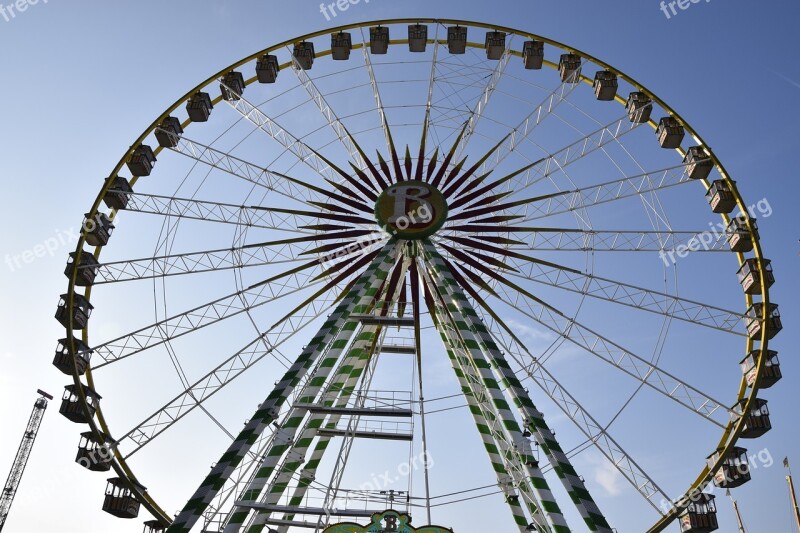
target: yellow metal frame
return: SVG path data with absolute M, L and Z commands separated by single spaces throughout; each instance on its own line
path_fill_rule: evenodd
M 354 23 L 311 33 L 273 45 L 230 65 L 187 92 L 155 120 L 134 142 L 110 174 L 112 178 L 117 176 L 134 150 L 144 142 L 165 118 L 169 116 L 197 92 L 215 83 L 225 74 L 257 59 L 261 56 L 299 42 L 346 30 L 365 28 L 372 26 L 420 23 L 456 25 L 499 31 L 526 38 L 538 40 L 569 53 L 574 53 L 598 66 L 610 71 L 649 97 L 665 111 L 678 120 L 699 146 L 703 147 L 710 156 L 717 170 L 736 198 L 737 206 L 742 213 L 747 213 L 747 207 L 730 175 L 705 141 L 681 116 L 656 95 L 634 79 L 593 56 L 554 40 L 534 34 L 503 26 L 465 20 L 424 18 L 403 18 Z M 738 422 L 731 421 L 724 431 L 716 450 L 722 452 L 718 461 L 710 468 L 707 464 L 681 499 L 687 501 L 689 496 L 706 487 L 715 471 L 721 466 L 724 457 L 735 445 L 745 425 L 746 417 L 741 417 Z M 130 481 L 132 489 L 146 509 L 164 524 L 170 524 L 171 518 L 146 491 L 139 490 L 134 473 L 120 453 L 116 452 L 113 468 L 118 475 Z M 767 359 L 769 326 L 766 311 L 763 316 L 762 332 L 755 384 L 750 391 L 743 375 L 736 401 L 746 400 L 743 412 L 748 412 L 755 402 L 759 390 L 758 385 L 765 368 Z M 770 301 L 763 253 L 759 239 L 748 216 L 747 221 L 749 233 L 754 245 L 754 255 L 759 261 L 763 306 L 768 310 Z M 77 264 L 69 281 L 67 307 L 70 326 L 67 331 L 68 346 L 74 359 L 75 350 L 72 323 L 73 297 L 78 271 Z M 97 438 L 111 434 L 101 406 L 97 406 L 97 422 L 90 418 L 90 428 Z M 649 529 L 648 533 L 662 532 L 682 511 L 679 506 L 671 510 Z M 90 217 L 94 217 L 100 208 L 104 196 L 113 185 L 110 179 L 101 190 L 90 210 Z M 90 368 L 86 370 L 87 385 L 94 388 L 94 381 Z M 89 347 L 89 326 L 82 330 L 82 340 Z M 746 355 L 754 350 L 755 342 L 747 336 Z M 80 252 L 86 242 L 83 230 L 75 251 Z M 74 364 L 73 381 L 78 386 L 81 377 Z M 83 390 L 78 388 L 85 412 L 89 414 Z M 484 43 L 468 42 L 467 47 L 483 49 Z M 390 40 L 391 45 L 408 44 L 408 39 Z M 752 296 L 745 294 L 746 309 L 754 303 Z M 594 80 L 582 74 L 580 81 L 591 85 Z M 741 267 L 746 259 L 744 253 L 736 253 Z M 90 300 L 92 289 L 91 285 L 85 289 L 84 296 Z M 331 55 L 331 50 L 316 53 L 317 58 Z M 626 100 L 618 94 L 614 100 L 625 106 Z M 434 40 L 429 39 L 429 43 L 447 44 L 446 39 Z M 96 247 L 94 256 L 99 259 L 103 247 Z M 550 61 L 544 61 L 548 67 L 557 69 L 558 65 Z M 732 220 L 727 214 L 721 214 L 726 225 Z M 700 180 L 707 191 L 710 186 L 708 179 Z M 256 76 L 246 80 L 246 85 L 257 82 Z M 363 43 L 353 43 L 353 49 L 362 49 Z M 648 122 L 653 129 L 657 129 L 657 123 L 652 119 Z M 280 65 L 281 70 L 290 67 L 291 61 Z M 514 56 L 522 57 L 521 51 L 510 51 Z M 212 101 L 215 105 L 223 99 L 221 95 Z M 192 122 L 188 119 L 181 125 L 185 128 Z M 130 184 L 134 186 L 139 177 L 134 176 Z M 154 151 L 157 156 L 163 149 L 158 146 Z M 684 157 L 685 151 L 678 147 L 678 152 Z M 116 212 L 111 210 L 111 219 L 115 218 Z

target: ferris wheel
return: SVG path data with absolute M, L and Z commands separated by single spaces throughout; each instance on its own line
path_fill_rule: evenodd
M 290 39 L 236 62 L 187 92 L 132 143 L 85 215 L 81 240 L 64 270 L 70 282 L 55 315 L 66 329 L 53 364 L 74 380 L 66 387 L 60 412 L 83 428 L 76 461 L 92 472 L 111 472 L 102 510 L 124 519 L 143 517 L 146 532 L 470 531 L 491 508 L 490 531 L 610 531 L 620 523 L 636 530 L 706 532 L 718 529 L 713 487 L 733 489 L 752 479 L 743 442 L 771 429 L 764 392 L 781 378 L 779 360 L 767 343 L 782 328 L 777 308 L 768 295 L 775 278 L 759 243 L 756 204 L 748 204 L 710 148 L 681 116 L 637 81 L 586 53 L 529 32 L 474 22 L 417 18 L 354 24 Z M 200 488 L 174 499 L 187 482 Z

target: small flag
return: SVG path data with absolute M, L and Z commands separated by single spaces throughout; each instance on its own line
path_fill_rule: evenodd
M 784 467 L 786 468 L 790 468 L 788 457 L 788 456 L 784 458 L 783 463 Z

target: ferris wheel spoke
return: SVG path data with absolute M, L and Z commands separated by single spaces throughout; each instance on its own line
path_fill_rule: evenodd
M 484 173 L 477 176 L 469 184 L 453 201 L 449 202 L 449 208 L 455 212 L 465 204 L 490 192 L 509 181 L 514 177 L 522 173 L 535 166 L 536 162 L 515 171 L 485 186 L 475 190 L 475 188 L 484 182 L 492 173 Z M 443 193 L 448 198 L 470 178 L 478 169 L 474 169 L 472 174 L 466 174 L 459 177 L 448 186 Z M 498 201 L 509 196 L 513 192 L 509 191 L 501 191 L 489 196 L 484 196 L 476 206 Z M 492 151 L 491 149 L 480 163 L 482 164 L 487 158 L 491 156 Z
M 424 245 L 424 253 L 431 269 L 439 278 L 438 286 L 452 304 L 449 309 L 457 323 L 464 324 L 461 329 L 471 332 L 472 342 L 477 344 L 487 355 L 489 359 L 478 358 L 478 366 L 482 371 L 485 386 L 491 388 L 497 385 L 499 394 L 499 386 L 492 370 L 496 370 L 502 384 L 513 398 L 515 403 L 525 418 L 525 424 L 534 434 L 539 445 L 546 453 L 551 464 L 556 470 L 564 486 L 590 530 L 611 533 L 611 529 L 605 518 L 546 423 L 543 415 L 535 406 L 514 374 L 483 323 L 477 320 L 477 314 L 464 294 L 458 289 L 460 285 L 453 273 L 431 243 Z M 516 442 L 524 443 L 524 438 L 520 433 Z M 477 354 L 479 350 L 471 350 Z
M 578 140 L 529 165 L 523 173 L 516 175 L 509 181 L 508 188 L 518 194 L 545 179 L 557 171 L 561 170 L 609 144 L 618 142 L 621 137 L 637 129 L 642 124 L 636 123 L 631 123 L 627 114 L 622 117 L 607 124 Z M 457 201 L 464 195 L 470 192 L 473 183 L 469 183 L 453 198 Z M 501 183 L 493 182 L 490 190 Z
M 424 156 L 427 155 L 424 151 L 426 140 L 431 133 L 433 101 L 433 97 L 435 88 L 436 80 L 437 64 L 439 49 L 439 43 L 438 36 L 439 26 L 435 25 L 437 38 L 434 38 L 427 94 L 424 117 L 422 127 L 422 141 L 421 139 L 422 152 L 420 155 L 418 166 L 418 172 L 422 171 L 422 161 L 424 161 Z M 416 180 L 421 180 L 421 176 L 419 173 Z
M 213 168 L 223 171 L 231 175 L 301 203 L 311 205 L 307 202 L 315 196 L 309 194 L 315 188 L 301 180 L 271 171 L 258 165 L 209 146 L 182 136 L 175 146 L 170 148 L 171 151 Z
M 180 275 L 213 272 L 232 269 L 272 265 L 290 265 L 304 260 L 299 258 L 279 258 L 282 254 L 276 253 L 271 256 L 266 247 L 254 249 L 238 247 L 233 249 L 221 249 L 192 253 L 170 255 L 126 261 L 103 263 L 93 266 L 99 279 L 94 281 L 93 285 L 97 285 L 175 276 Z
M 678 166 L 611 181 L 604 183 L 537 197 L 538 202 L 527 206 L 528 212 L 516 223 L 521 223 L 546 217 L 570 212 L 580 209 L 585 209 L 626 199 L 639 197 L 692 182 L 686 171 L 686 165 L 682 164 Z
M 251 286 L 185 312 L 165 319 L 95 347 L 94 351 L 104 362 L 92 368 L 98 369 L 119 361 L 211 325 L 241 314 L 269 303 L 271 299 L 283 297 L 300 292 L 315 284 L 316 270 L 306 271 L 320 265 L 317 260 L 288 271 Z M 280 281 L 280 285 L 275 284 Z
M 510 277 L 543 284 L 599 299 L 620 305 L 631 307 L 652 313 L 736 335 L 745 336 L 742 326 L 745 319 L 744 315 L 728 310 L 665 293 L 659 292 L 597 276 L 584 274 L 571 269 L 550 267 L 546 265 L 531 263 L 524 265 L 514 262 L 522 274 L 508 273 Z
M 308 166 L 325 180 L 330 182 L 335 181 L 337 175 L 343 177 L 349 181 L 355 181 L 349 175 L 319 153 L 300 140 L 243 97 L 237 100 L 228 102 L 229 106 L 261 131 L 265 133 L 297 158 L 301 162 Z M 376 192 L 381 190 L 371 181 L 364 183 Z M 380 176 L 375 176 L 377 182 L 381 183 Z M 366 159 L 360 149 L 359 154 Z M 357 145 L 352 145 L 358 149 Z
M 578 270 L 518 253 L 514 251 L 457 237 L 451 237 L 452 241 L 467 247 L 465 253 L 445 244 L 441 246 L 454 256 L 475 268 L 482 256 L 468 247 L 507 257 L 505 276 L 543 284 L 621 305 L 630 307 L 737 335 L 745 336 L 741 328 L 746 317 L 733 311 L 634 285 L 598 276 L 583 273 Z
M 452 222 L 461 220 L 470 219 L 473 221 L 478 217 L 503 211 L 511 210 L 513 208 L 528 205 L 540 201 L 536 196 L 532 198 L 527 198 L 501 204 L 485 206 L 481 207 L 482 201 L 477 202 L 471 206 L 465 208 L 460 212 L 448 217 L 448 221 Z M 501 198 L 490 197 L 486 203 L 494 202 Z M 505 197 L 506 193 L 501 196 Z
M 577 189 L 555 192 L 544 195 L 520 199 L 519 203 L 501 207 L 506 210 L 523 204 L 527 209 L 535 209 L 537 215 L 543 208 L 547 209 L 540 216 L 563 213 L 658 191 L 691 182 L 687 172 L 687 164 L 683 163 L 679 165 L 651 172 L 647 172 Z M 496 182 L 467 195 L 452 203 L 452 209 L 458 208 L 469 202 L 474 202 L 464 207 L 464 211 L 475 210 L 509 196 L 518 196 L 518 191 L 510 190 L 487 197 L 479 197 L 515 177 L 541 164 L 537 161 Z M 549 205 L 536 207 L 527 207 L 532 203 L 540 203 Z M 525 213 L 526 220 L 538 217 Z M 560 169 L 566 174 L 564 168 Z M 499 205 L 494 208 L 500 209 Z
M 376 109 L 379 115 L 380 124 L 384 134 L 387 149 L 393 145 L 393 142 L 380 92 L 380 88 L 375 74 L 373 65 L 368 48 L 368 40 L 362 27 L 361 31 L 362 41 L 362 54 L 364 62 L 370 81 L 370 85 L 372 89 L 375 102 Z
M 559 325 L 567 330 L 566 336 L 568 340 L 638 381 L 667 397 L 721 428 L 725 428 L 730 414 L 729 410 L 720 402 L 700 390 L 654 364 L 576 321 L 543 309 L 546 313 L 535 320 L 555 333 Z
M 167 217 L 237 225 L 244 225 L 248 227 L 305 233 L 313 233 L 302 228 L 303 223 L 297 217 L 283 213 L 278 213 L 264 207 L 239 205 L 166 196 L 155 195 L 133 192 L 128 194 L 130 199 L 124 211 L 160 215 Z M 123 192 L 113 190 L 109 192 Z
M 619 144 L 622 137 L 638 129 L 642 124 L 631 121 L 626 113 L 626 115 L 586 135 L 537 162 L 538 164 L 530 170 L 526 171 L 524 178 L 517 179 L 512 181 L 512 188 L 518 193 L 528 189 L 543 180 L 590 155 L 599 150 L 604 150 L 606 146 L 612 143 Z
M 352 254 L 354 246 L 362 250 L 382 239 L 364 239 L 365 236 L 376 233 L 370 230 L 349 230 L 315 234 L 302 237 L 260 243 L 246 244 L 234 247 L 129 260 L 104 263 L 79 268 L 95 269 L 98 279 L 92 285 L 98 285 L 145 279 L 161 278 L 179 275 L 202 273 L 233 269 L 284 264 L 288 266 L 308 259 L 302 256 L 314 254 L 320 249 L 310 251 L 309 246 L 298 246 L 303 243 L 315 243 L 320 241 L 344 239 L 342 243 L 337 243 L 332 249 L 342 248 L 341 252 L 330 257 L 328 261 L 341 260 Z
M 498 60 L 485 88 L 469 117 L 467 131 L 464 137 L 462 138 L 456 153 L 456 159 L 459 159 L 469 146 L 469 142 L 474 134 L 481 119 L 492 98 L 512 56 L 511 52 L 513 37 L 508 42 L 501 58 Z
M 477 270 L 501 283 L 494 288 L 494 297 L 553 332 L 624 373 L 702 417 L 720 428 L 726 427 L 730 412 L 724 405 L 700 390 L 638 355 L 589 328 L 533 295 L 528 291 L 492 270 L 481 265 L 476 265 Z
M 309 211 L 275 208 L 270 208 L 276 212 L 306 217 L 311 219 L 320 218 L 318 219 L 330 220 L 338 222 L 356 224 L 373 224 L 374 220 L 373 220 L 352 214 L 342 213 L 328 213 L 317 211 Z
M 322 116 L 346 151 L 350 160 L 355 162 L 362 169 L 366 168 L 365 160 L 362 156 L 363 152 L 353 137 L 332 108 L 325 97 L 307 71 L 301 67 L 296 57 L 289 50 L 289 54 L 292 59 L 293 66 L 292 71 L 308 94 L 311 100 L 319 110 Z
M 589 229 L 530 227 L 511 225 L 490 225 L 468 224 L 445 229 L 450 231 L 444 237 L 452 239 L 461 233 L 469 234 L 469 239 L 477 239 L 489 243 L 510 245 L 509 250 L 524 251 L 632 252 L 660 252 L 663 259 L 667 254 L 675 254 L 682 246 L 693 252 L 729 252 L 726 234 L 713 235 L 711 231 L 632 230 L 608 231 Z
M 598 231 L 588 230 L 582 237 L 583 245 L 576 244 L 566 244 L 567 235 L 578 237 L 576 233 L 552 235 L 564 244 L 549 246 L 540 242 L 532 243 L 528 249 L 547 250 L 577 250 L 580 245 L 582 251 L 607 251 L 658 252 L 662 257 L 666 254 L 672 254 L 679 251 L 682 246 L 688 246 L 694 241 L 698 242 L 697 252 L 728 252 L 726 239 L 720 236 L 712 238 L 712 242 L 700 245 L 707 231 L 669 231 L 665 230 L 647 231 Z M 547 237 L 547 232 L 541 237 Z M 539 236 L 533 236 L 533 241 Z M 548 238 L 551 243 L 554 241 Z
M 279 347 L 325 313 L 333 301 L 321 299 L 308 304 L 304 315 L 294 317 L 294 322 L 287 327 L 281 328 L 277 327 L 287 322 L 285 318 L 266 332 L 260 335 L 198 380 L 164 406 L 160 408 L 124 435 L 119 442 L 120 446 L 127 449 L 124 454 L 126 459 L 138 452 L 145 446 L 171 428 L 197 407 L 201 407 L 209 399 L 269 355 L 280 354 Z
M 434 55 L 432 59 L 430 77 L 428 81 L 428 99 L 429 105 L 426 106 L 426 125 L 436 145 L 443 145 L 447 143 L 450 137 L 464 126 L 465 120 L 463 121 L 465 100 L 454 101 L 466 87 L 472 86 L 472 82 L 459 85 L 450 83 L 454 71 L 458 71 L 464 76 L 470 69 L 463 61 L 454 63 L 446 59 L 440 60 L 438 56 L 439 47 L 447 45 L 437 39 L 434 43 Z M 442 137 L 439 133 L 439 129 L 445 130 L 446 135 Z
M 551 91 L 548 96 L 512 130 L 501 145 L 494 150 L 492 157 L 481 170 L 482 173 L 489 173 L 496 169 L 510 155 L 517 150 L 518 146 L 528 138 L 546 118 L 552 114 L 561 103 L 568 99 L 571 94 L 579 84 L 579 79 L 576 71 Z
M 497 59 L 492 61 L 493 65 L 481 65 L 480 53 L 471 48 L 469 50 L 469 59 L 479 61 L 477 63 L 462 59 L 458 56 L 450 55 L 438 62 L 440 74 L 436 77 L 436 81 L 441 90 L 441 96 L 433 105 L 440 114 L 438 122 L 440 127 L 446 127 L 447 122 L 455 123 L 460 126 L 469 120 L 470 113 L 481 105 L 478 101 L 487 95 L 491 96 L 495 90 L 497 81 L 501 78 L 511 54 L 511 46 L 506 44 L 502 54 Z M 440 41 L 441 46 L 448 45 L 447 41 Z M 463 153 L 465 146 L 458 152 Z M 493 77 L 494 83 L 489 82 Z M 487 82 L 490 87 L 487 91 Z

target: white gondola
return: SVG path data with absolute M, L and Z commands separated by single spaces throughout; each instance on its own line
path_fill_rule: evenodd
M 65 375 L 73 375 L 73 358 L 68 348 L 68 338 L 58 340 L 53 365 Z M 93 350 L 79 339 L 73 339 L 75 350 L 75 355 L 74 362 L 78 375 L 83 375 L 89 366 Z
M 715 180 L 711 185 L 706 193 L 706 198 L 714 213 L 731 213 L 735 208 L 737 204 L 736 199 L 730 186 L 725 180 Z
M 156 138 L 160 146 L 167 148 L 173 148 L 177 145 L 183 133 L 183 129 L 179 120 L 175 117 L 170 116 L 164 119 L 155 131 Z
M 760 302 L 752 305 L 748 310 L 746 314 L 746 325 L 749 336 L 753 340 L 760 340 L 763 332 L 763 327 L 766 323 L 767 328 L 766 333 L 766 339 L 773 339 L 782 329 L 782 325 L 778 305 L 770 303 L 768 312 L 764 313 L 764 304 Z
M 99 267 L 99 263 L 92 253 L 84 251 L 79 252 L 73 252 L 69 254 L 67 264 L 64 273 L 67 278 L 71 279 L 77 268 L 77 274 L 75 284 L 81 287 L 91 286 L 94 282 Z
M 458 26 L 448 27 L 448 49 L 451 54 L 456 54 L 460 55 L 466 53 L 466 47 L 467 43 L 468 31 L 466 27 Z
M 649 121 L 652 113 L 652 99 L 646 94 L 642 92 L 631 92 L 626 104 L 626 108 L 629 119 L 632 123 L 645 123 Z
M 593 86 L 597 100 L 602 101 L 612 101 L 616 96 L 619 83 L 616 73 L 606 70 L 596 72 L 593 84 Z
M 773 350 L 768 350 L 762 374 L 758 382 L 758 387 L 762 389 L 766 389 L 771 387 L 782 379 L 782 373 L 778 356 L 778 352 Z M 751 388 L 755 386 L 758 378 L 758 369 L 757 364 L 761 354 L 761 350 L 753 350 L 740 363 L 747 385 Z
M 111 182 L 110 186 L 103 198 L 104 203 L 109 209 L 118 210 L 124 210 L 127 206 L 133 191 L 129 181 L 125 177 L 118 176 L 113 178 L 107 178 L 105 183 Z
M 524 68 L 530 70 L 538 70 L 542 68 L 544 60 L 544 42 L 532 40 L 530 41 L 526 41 L 523 46 L 523 58 Z
M 731 250 L 735 252 L 749 252 L 753 250 L 754 242 L 754 238 L 757 239 L 759 235 L 758 231 L 758 227 L 756 219 L 749 219 L 743 215 L 732 218 L 726 229 L 727 239 Z M 748 219 L 753 232 L 752 236 L 748 228 Z
M 266 84 L 271 84 L 276 82 L 280 68 L 277 56 L 269 54 L 265 54 L 258 59 L 256 63 L 256 73 L 259 83 Z
M 370 27 L 370 52 L 373 54 L 380 55 L 387 54 L 390 40 L 389 28 L 382 26 Z
M 679 522 L 682 533 L 710 533 L 718 529 L 718 523 L 715 504 L 715 496 L 707 493 L 700 493 L 695 495 L 691 498 L 691 502 L 679 516 Z
M 488 61 L 489 60 L 500 60 L 504 55 L 506 48 L 506 41 L 507 35 L 505 32 L 495 31 L 491 31 L 486 33 L 485 46 Z
M 581 70 L 582 65 L 580 56 L 571 53 L 569 54 L 563 54 L 560 56 L 559 67 L 560 78 L 562 82 L 575 83 L 580 82 Z
M 772 427 L 768 407 L 768 401 L 756 398 L 750 410 L 745 413 L 745 405 L 748 399 L 743 399 L 732 408 L 731 417 L 736 424 L 744 417 L 744 423 L 740 438 L 747 439 L 757 438 L 768 432 Z
M 228 73 L 224 76 L 220 85 L 220 89 L 223 97 L 226 101 L 235 101 L 240 100 L 245 88 L 245 82 L 242 72 L 233 71 Z
M 685 130 L 682 124 L 674 117 L 669 116 L 667 117 L 663 117 L 659 122 L 656 132 L 660 146 L 666 149 L 674 149 L 680 147 L 685 135 Z
M 140 504 L 125 481 L 120 478 L 112 478 L 108 480 L 103 507 L 103 511 L 119 518 L 128 519 L 132 519 L 138 517 Z
M 73 422 L 84 424 L 89 423 L 95 414 L 101 398 L 91 387 L 82 384 L 80 389 L 74 383 L 66 386 L 59 411 L 64 417 Z M 80 392 L 81 390 L 86 399 L 86 411 L 80 398 Z
M 73 293 L 73 302 L 72 325 L 72 330 L 80 330 L 86 327 L 92 312 L 93 308 L 92 304 L 81 294 L 77 293 Z M 67 310 L 67 303 L 69 295 L 64 293 L 60 298 L 55 317 L 65 328 L 69 328 L 69 316 Z
M 208 93 L 200 91 L 194 94 L 189 100 L 186 107 L 189 118 L 194 122 L 205 122 L 209 119 L 213 106 L 211 99 Z
M 349 60 L 352 48 L 352 38 L 350 33 L 340 31 L 331 35 L 331 55 L 333 60 Z
M 428 29 L 427 25 L 419 24 L 408 25 L 408 30 L 409 52 L 416 53 L 425 52 L 427 46 L 428 34 Z
M 764 279 L 767 289 L 774 284 L 775 280 L 770 260 L 764 258 L 763 262 L 756 258 L 752 258 L 746 260 L 737 272 L 737 276 L 742 287 L 745 293 L 751 295 L 762 294 L 761 271 L 760 267 L 763 263 Z
M 139 145 L 134 150 L 127 161 L 127 165 L 131 173 L 135 176 L 149 176 L 153 170 L 156 160 L 154 153 L 151 147 L 147 145 Z
M 714 485 L 720 488 L 736 488 L 751 480 L 750 470 L 747 457 L 747 450 L 739 447 L 734 447 L 725 457 L 721 465 L 717 471 L 713 473 L 713 478 Z M 708 464 L 709 468 L 713 468 L 713 466 L 721 456 L 721 452 L 718 451 L 708 457 Z

